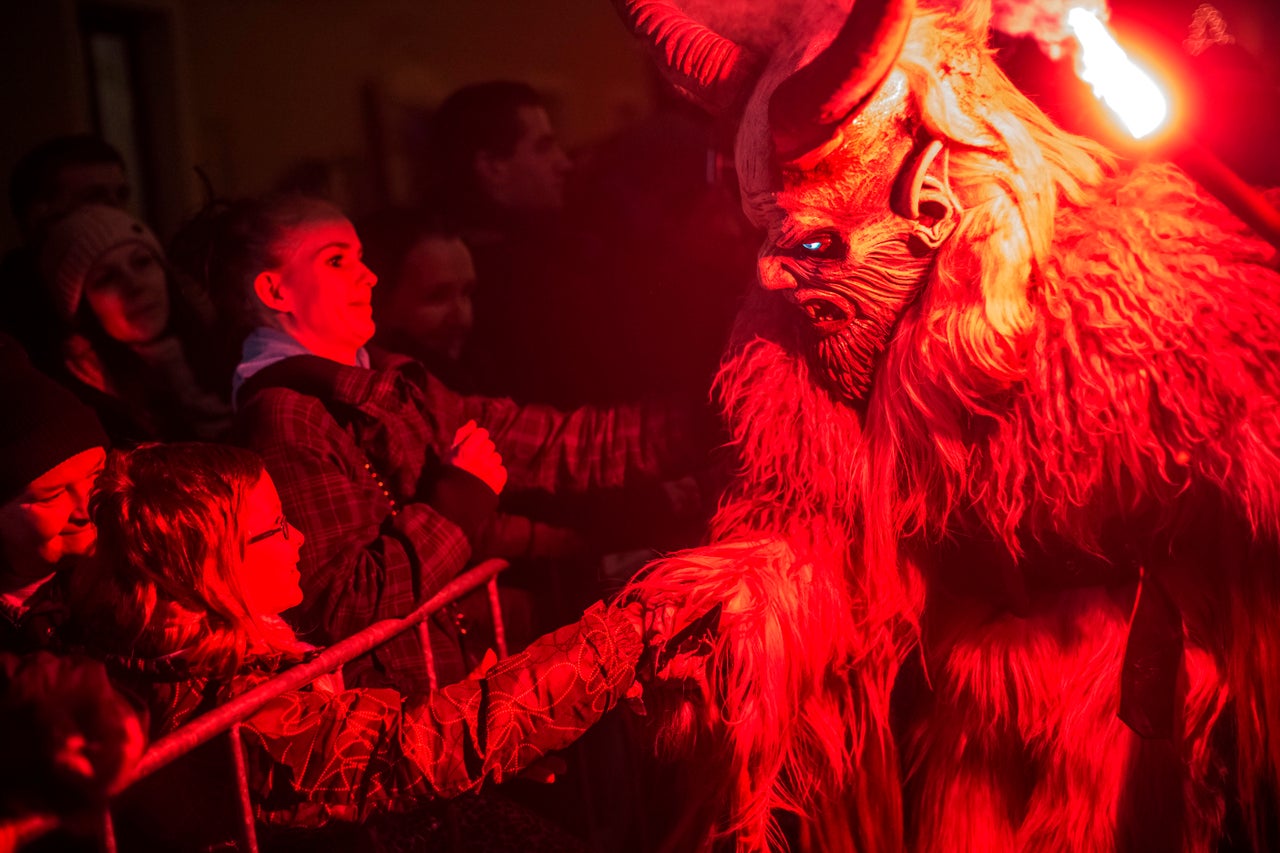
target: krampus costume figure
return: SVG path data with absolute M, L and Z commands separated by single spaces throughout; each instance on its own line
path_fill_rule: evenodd
M 893 0 L 806 4 L 768 46 L 722 36 L 663 0 L 617 0 L 630 27 L 649 42 L 676 82 L 704 105 L 741 120 L 736 152 L 745 210 L 766 233 L 758 264 L 760 288 L 744 311 L 718 383 L 743 468 L 716 517 L 711 545 L 661 561 L 640 582 L 700 612 L 719 602 L 724 609 L 702 692 L 670 715 L 666 739 L 698 750 L 702 817 L 744 850 L 780 845 L 784 834 L 820 851 L 1209 850 L 1236 824 L 1235 842 L 1256 843 L 1270 830 L 1280 758 L 1280 402 L 1280 284 L 1270 248 L 1172 166 L 1122 164 L 1096 144 L 1061 132 L 1010 84 L 984 49 L 987 11 L 977 6 L 914 9 Z M 908 670 L 925 687 L 905 690 Z

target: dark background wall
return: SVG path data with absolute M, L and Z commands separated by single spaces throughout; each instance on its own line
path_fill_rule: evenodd
M 75 131 L 98 130 L 126 150 L 139 191 L 137 211 L 165 234 L 201 202 L 202 191 L 192 167 L 201 168 L 221 195 L 263 192 L 288 175 L 324 186 L 355 215 L 411 195 L 414 153 L 420 149 L 423 120 L 444 95 L 462 84 L 498 77 L 526 79 L 550 95 L 563 139 L 571 149 L 596 142 L 652 107 L 653 71 L 641 50 L 624 32 L 609 0 L 5 0 L 0 5 L 0 175 L 5 179 L 18 156 L 43 138 Z M 1217 0 L 1241 49 L 1270 82 L 1280 71 L 1280 1 L 1274 0 Z M 1230 83 L 1207 98 L 1228 143 L 1242 136 L 1269 147 L 1280 106 L 1265 88 L 1261 96 Z M 688 8 L 731 34 L 749 26 L 777 32 L 797 0 L 684 0 Z M 1150 26 L 1176 46 L 1199 0 L 1113 0 L 1117 17 Z M 16 234 L 7 210 L 0 217 L 0 247 L 12 244 Z M 1236 101 L 1245 117 L 1227 114 Z
M 191 167 L 203 168 L 220 194 L 266 191 L 289 172 L 327 181 L 333 193 L 358 212 L 386 201 L 402 201 L 410 191 L 411 163 L 423 119 L 442 97 L 460 85 L 499 76 L 529 81 L 550 95 L 563 138 L 570 148 L 594 142 L 649 108 L 651 80 L 645 58 L 626 34 L 606 0 L 112 0 L 12 0 L 4 5 L 0 36 L 0 110 L 6 129 L 0 144 L 0 174 L 7 176 L 17 158 L 38 141 L 63 132 L 133 128 L 140 212 L 165 232 L 199 203 L 202 191 Z M 7 212 L 0 220 L 0 244 L 12 244 L 15 228 Z

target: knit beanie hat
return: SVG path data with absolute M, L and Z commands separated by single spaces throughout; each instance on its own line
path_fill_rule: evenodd
M 40 259 L 40 272 L 49 292 L 53 306 L 63 321 L 68 321 L 76 314 L 81 302 L 86 278 L 96 262 L 107 252 L 120 246 L 135 243 L 146 246 L 159 257 L 165 256 L 160 244 L 150 229 L 125 211 L 102 204 L 87 204 L 76 209 L 50 226 L 43 241 Z
M 0 503 L 6 503 L 21 494 L 30 483 L 76 454 L 95 447 L 109 447 L 109 440 L 94 412 L 71 392 L 30 365 L 24 353 L 12 340 L 0 337 Z

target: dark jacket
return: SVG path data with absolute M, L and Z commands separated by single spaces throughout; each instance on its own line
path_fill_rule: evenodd
M 509 489 L 586 490 L 657 478 L 692 467 L 697 444 L 687 417 L 664 409 L 634 406 L 561 412 L 546 406 L 520 406 L 509 400 L 464 396 L 453 393 L 410 358 L 373 351 L 373 369 L 349 367 L 313 356 L 291 356 L 250 377 L 239 392 L 238 440 L 261 454 L 278 488 L 286 515 L 307 536 L 299 564 L 305 601 L 288 615 L 309 640 L 327 645 L 381 619 L 405 616 L 463 569 L 473 551 L 468 537 L 479 527 L 470 474 L 439 466 L 458 427 L 471 419 L 489 430 L 509 472 Z M 429 682 L 417 638 L 407 633 L 345 668 L 348 685 L 392 686 L 407 693 L 426 689 Z

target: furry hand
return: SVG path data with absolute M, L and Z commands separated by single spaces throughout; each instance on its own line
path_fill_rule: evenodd
M 663 601 L 646 601 L 633 597 L 626 603 L 626 610 L 636 621 L 646 648 L 637 669 L 640 680 L 647 682 L 657 681 L 701 680 L 707 657 L 713 646 L 721 615 L 721 608 L 719 604 L 701 613 L 693 613 L 672 603 Z

